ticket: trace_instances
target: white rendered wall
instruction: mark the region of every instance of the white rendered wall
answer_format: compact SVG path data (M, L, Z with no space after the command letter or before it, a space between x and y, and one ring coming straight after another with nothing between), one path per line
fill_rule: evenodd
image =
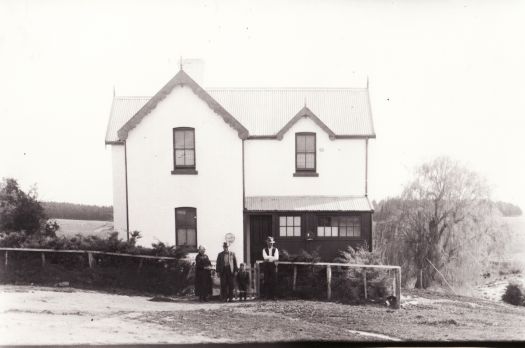
M243 258L242 146L242 141L238 136L237 131L232 128L189 88L178 86L128 134L127 145L128 180L128 200L130 231L139 230L143 237L139 242L142 246L150 246L152 242L161 241L171 245L175 244L175 207L195 207L197 211L197 244L205 246L211 259L215 259L217 255L222 249L225 233L233 233L236 239L230 250L236 253L240 263ZM197 175L173 175L173 131L175 127L195 127L196 159Z
M113 218L114 230L119 232L119 237L125 240L127 238L126 233L126 218L125 175L125 162L124 145L111 145L112 157L113 185Z
M342 139L330 140L327 133L309 118L304 117L294 124L284 135L282 140L272 140L252 139L245 141L245 179L247 196L268 195L358 195L363 196L365 192L366 142L362 139ZM312 132L316 133L317 177L294 177L295 169L295 136L296 132Z

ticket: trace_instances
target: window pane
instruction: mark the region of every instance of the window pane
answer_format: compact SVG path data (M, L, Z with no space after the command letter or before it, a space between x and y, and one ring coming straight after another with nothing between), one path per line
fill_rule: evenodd
M304 169L305 167L306 155L304 154L297 154L297 168L300 169Z
M294 218L294 226L299 226L301 225L300 218L301 217L297 216L295 217Z
M336 228L339 224L339 218L337 217L332 217L331 220L332 220L331 222L331 226L336 226Z
M188 232L186 234L187 238L187 245L196 246L196 231L193 229L189 229L185 230Z
M332 237L337 237L338 235L338 227L333 227L331 228L332 230L332 234L331 232Z
M347 227L339 227L339 236L342 237L346 237L347 235Z
M294 236L301 236L301 231L300 227L294 227Z
M324 231L325 228L320 226L317 229L317 236L324 237L325 234Z
M177 244L180 245L186 245L187 243L186 234L186 230L184 229L178 229L177 232Z
M315 136L313 135L307 135L309 136L305 136L305 151L308 152L315 152Z
M305 136L303 135L297 135L296 142L297 140L297 152L305 152L306 149L305 144Z
M183 132L185 133L184 140L185 148L188 148L193 149L194 147L194 131L192 130L187 130Z
M175 133L175 148L179 149L183 149L184 147L185 138L184 135L184 131L182 130L176 130Z
M305 168L310 169L314 169L315 167L315 154L309 153L307 154L306 155L305 164Z
M293 226L293 216L288 216L287 219L287 226Z
M286 230L286 235L289 236L293 236L293 227L287 227Z
M184 152L186 151L182 150L176 150L175 153L175 166L184 165L184 158L185 160Z
M322 216L320 216L319 219L319 226L330 226L330 221L331 221L330 217Z
M286 236L286 227L280 227L280 234L278 235L282 236Z
M185 155L185 165L192 166L195 164L194 159L194 150L186 150L184 151Z
M284 216L280 216L280 221L279 219L280 223L279 222L280 226L286 226L286 217Z

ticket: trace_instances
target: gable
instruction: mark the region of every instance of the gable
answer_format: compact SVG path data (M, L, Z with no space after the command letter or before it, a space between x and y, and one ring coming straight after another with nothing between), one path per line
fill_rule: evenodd
M119 140L126 140L129 132L139 124L143 118L150 114L162 100L166 98L176 86L187 86L201 99L218 115L222 117L225 122L237 131L240 138L245 139L248 135L248 130L243 126L203 89L181 69L175 77L171 80L156 94L150 99L118 130L117 134Z
M289 123L298 116L297 110L303 111L305 105L310 118L316 122L333 138L375 138L375 134L370 105L368 89L363 88L210 88L205 90L199 86L184 72L180 71L167 85L153 97L114 97L105 140L107 144L117 144L126 139L127 133L134 127L177 85L186 85L231 126L236 129L240 138L278 138Z

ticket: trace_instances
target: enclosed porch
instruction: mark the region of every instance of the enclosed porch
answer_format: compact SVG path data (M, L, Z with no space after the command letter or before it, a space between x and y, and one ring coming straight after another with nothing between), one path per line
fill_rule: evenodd
M245 261L251 264L262 259L262 250L266 245L265 241L268 236L273 236L279 250L285 250L291 254L297 254L304 250L310 253L317 250L322 260L329 262L338 256L338 250L345 250L348 246L357 247L364 247L372 251L372 217L373 209L367 197L343 196L248 196L245 201L244 224L244 247Z

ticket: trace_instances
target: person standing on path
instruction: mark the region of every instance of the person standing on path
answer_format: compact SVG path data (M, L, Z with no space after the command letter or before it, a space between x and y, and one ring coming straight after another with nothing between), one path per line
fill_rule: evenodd
M262 250L263 257L264 261L263 265L264 283L263 290L264 288L263 296L268 299L275 299L276 272L276 266L275 261L279 261L279 253L278 249L274 247L275 242L273 237L270 236L266 239L267 247Z
M198 253L195 259L195 293L198 297L200 302L204 302L208 301L208 296L211 296L212 292L212 281L211 274L212 266L211 262L205 253L205 249L202 245L198 247Z
M238 270L236 257L234 253L228 250L229 248L228 243L224 242L223 245L223 251L218 254L216 265L216 270L220 278L221 290L221 299L226 302L230 302L233 300L234 282L234 278L235 274Z
M249 286L249 278L250 276L248 272L245 268L244 262L240 264L240 269L236 276L239 293L239 300L243 300L246 301L247 295L247 290Z

